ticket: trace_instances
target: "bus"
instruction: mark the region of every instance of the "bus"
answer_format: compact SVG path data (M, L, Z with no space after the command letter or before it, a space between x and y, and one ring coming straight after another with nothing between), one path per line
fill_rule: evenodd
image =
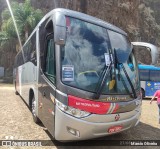
M149 97L153 96L156 91L160 89L160 67L157 67L153 65L143 65L141 64L137 67L139 67L140 78L141 84L142 95L143 99L145 97Z
M127 35L124 31L113 25L91 16L78 12L59 8L53 10L44 16L23 46L22 50L17 55L15 59L14 70L14 75L15 93L20 95L30 108L33 116L33 120L37 123L42 122L52 136L57 140L62 141L83 140L100 137L121 132L137 125L141 114L141 92L137 62L134 55L133 46L128 39Z

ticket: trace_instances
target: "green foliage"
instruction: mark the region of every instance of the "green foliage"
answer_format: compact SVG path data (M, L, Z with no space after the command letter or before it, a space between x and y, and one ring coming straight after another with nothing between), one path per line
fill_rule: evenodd
M30 0L25 0L25 2L24 3L12 2L11 3L12 10L14 15L15 19L18 29L18 30L23 41L26 40L26 37L27 39L29 34L30 34L37 24L42 17L43 15L42 11L38 9L36 11L31 5ZM17 36L13 22L9 11L7 7L2 13L2 20L3 20L1 28L0 37L0 45L2 45L2 40L3 42L14 38L15 39L17 39ZM24 38L25 36L25 39Z
M0 37L1 41L0 41L2 45L6 42L5 41L9 40L8 39L8 36L6 32L0 32Z
M30 0L26 0L24 4L19 4L19 8L14 12L17 23L18 24L22 26L20 27L24 28L22 29L30 33L37 24L42 17L43 16L42 11L38 9L36 11L31 5Z
M3 22L2 27L1 27L3 32L7 32L5 33L9 36L7 37L16 38L17 38L17 36L16 32L14 28L14 24L13 23L12 18L9 18L9 19Z

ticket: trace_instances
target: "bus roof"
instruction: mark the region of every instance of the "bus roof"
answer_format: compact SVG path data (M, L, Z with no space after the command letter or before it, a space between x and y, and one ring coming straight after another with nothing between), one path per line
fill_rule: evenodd
M109 23L95 17L93 17L89 15L79 12L71 10L61 8L57 8L55 9L54 9L45 15L42 19L37 26L37 27L41 25L41 23L43 23L47 18L52 16L54 13L59 12L63 14L68 16L77 18L91 23L107 28L111 30L115 31L124 35L126 35L128 34L121 29Z
M71 10L59 8L52 11L54 11L64 13L62 14L67 15L69 16L78 18L86 21L89 22L102 26L109 29L113 30L122 34L126 35L128 34L121 29L109 23L95 17L79 12Z
M160 67L158 67L151 65L145 65L139 64L138 67L140 70L160 70Z
M49 17L53 16L54 13L59 12L67 16L73 17L79 19L84 20L84 21L92 23L103 27L119 33L124 35L127 36L127 33L121 29L109 23L95 17L79 12L75 11L62 8L58 8L54 9L46 14L40 21L33 31L32 32L29 37L25 42L23 46L27 43L29 39L34 33L41 25L45 20L51 18Z

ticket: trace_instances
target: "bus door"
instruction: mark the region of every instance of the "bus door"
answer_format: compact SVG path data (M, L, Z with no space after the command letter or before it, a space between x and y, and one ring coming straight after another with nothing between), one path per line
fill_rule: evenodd
M55 112L55 98L56 86L55 88L56 82L56 76L55 53L55 49L53 37L53 34L48 34L45 39L45 47L44 52L41 56L41 60L43 64L41 64L41 68L42 67L40 71L39 82L40 83L39 90L39 116L41 120L45 126L54 137L54 130Z

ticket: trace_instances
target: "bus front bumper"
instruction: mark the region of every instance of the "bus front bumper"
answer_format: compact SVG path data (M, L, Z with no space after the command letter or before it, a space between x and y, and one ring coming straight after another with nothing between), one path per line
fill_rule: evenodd
M141 113L140 111L135 115L130 118L123 120L115 121L109 122L111 121L101 123L99 122L90 122L86 121L83 119L76 118L67 114L63 112L58 108L56 106L55 125L55 139L63 142L64 141L84 140L101 137L117 133L121 132L135 126L139 123L139 120ZM113 128L114 128L117 127L121 128L120 130L116 131L109 131ZM107 120L107 116L106 114L106 118Z

